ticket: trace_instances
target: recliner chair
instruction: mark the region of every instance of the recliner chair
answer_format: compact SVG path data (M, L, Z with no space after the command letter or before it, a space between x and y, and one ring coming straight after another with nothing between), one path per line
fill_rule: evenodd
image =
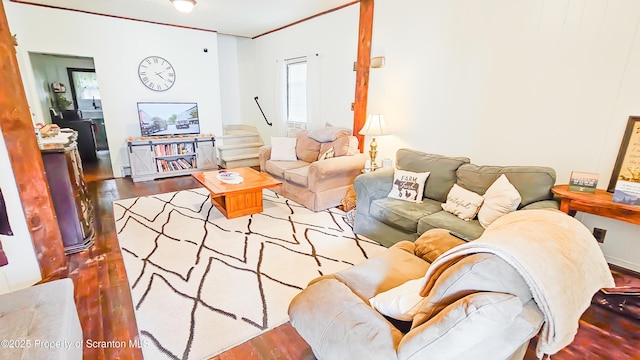
M414 242L401 241L380 254L346 270L314 279L290 304L289 314L292 325L307 342L318 359L513 359L523 359L531 338L539 334L536 350L538 357L555 353L572 342L578 328L580 317L599 288L616 286L601 250L590 231L577 220L557 210L532 209L510 212L492 223L478 240L467 242L454 237L445 229L430 229ZM412 320L405 334L381 313L403 320Z

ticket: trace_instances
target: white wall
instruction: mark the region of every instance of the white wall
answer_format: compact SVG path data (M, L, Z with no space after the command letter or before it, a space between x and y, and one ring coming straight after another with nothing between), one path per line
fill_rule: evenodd
M240 104L240 80L239 76L238 39L243 39L234 36L218 34L218 47L220 82L221 115L223 125L232 124L241 124L242 120Z
M142 101L165 101L198 102L201 132L221 134L222 130L217 34L213 33L139 22L20 4L3 0L11 32L17 34L18 42L17 55L29 103L37 118L43 118L37 98L37 84L27 56L28 52L70 55L93 58L100 87L105 122L114 174L117 178L121 175L121 167L129 163L125 145L126 138L140 136L136 103ZM174 86L166 92L157 92L147 89L138 78L137 71L140 60L151 55L158 55L170 61L176 70L176 81Z
M254 100L255 95L259 97L260 104L269 121L274 122L275 116L276 60L291 58L319 53L321 81L320 88L321 97L320 101L321 123L329 122L337 126L352 127L353 119L351 104L355 95L355 73L352 66L357 56L357 45L359 10L360 5L356 4L255 39L250 45L243 41L238 47L240 62L241 99L242 119L243 123L256 126L267 143L276 134L275 126L269 127L264 120Z
M0 167L5 170L0 178L0 184L5 202L13 236L0 235L0 241L8 260L8 265L0 267L0 294L21 289L32 285L41 280L40 270L24 213L13 174L11 167L4 137L0 130Z
M628 116L640 114L640 38L640 4L636 1L591 1L489 0L484 1L464 0L405 1L377 0L375 10L372 55L386 55L386 67L371 72L369 92L369 112L382 112L392 127L394 136L378 139L381 157L392 157L398 147L409 147L433 153L468 156L475 164L512 165L546 165L556 169L559 183L567 183L572 170L600 173L599 188L607 187ZM639 226L579 213L579 218L589 227L597 226L608 230L603 250L610 262L640 271Z

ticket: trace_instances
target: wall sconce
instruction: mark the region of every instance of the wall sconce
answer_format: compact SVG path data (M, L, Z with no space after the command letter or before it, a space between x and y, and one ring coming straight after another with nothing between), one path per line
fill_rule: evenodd
M197 1L193 0L171 0L172 3L177 10L181 12L188 13L192 11Z
M383 68L385 64L385 57L383 56L377 56L379 57L374 57L370 59L370 68ZM356 71L357 67L357 62L353 62L353 71Z
M385 64L385 57L383 56L377 56L379 57L375 57L371 58L370 63L370 67L373 68L383 68Z

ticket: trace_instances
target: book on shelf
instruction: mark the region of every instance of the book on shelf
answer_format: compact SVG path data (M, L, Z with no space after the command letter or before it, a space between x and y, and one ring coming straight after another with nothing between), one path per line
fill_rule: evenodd
M156 160L159 172L177 171L194 168L195 161L192 157L191 161L184 158L180 158L178 159L172 160L158 159Z

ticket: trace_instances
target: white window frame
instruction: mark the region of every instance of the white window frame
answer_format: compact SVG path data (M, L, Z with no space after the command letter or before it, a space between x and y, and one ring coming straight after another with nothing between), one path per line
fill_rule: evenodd
M287 121L289 132L294 129L298 131L303 130L307 128L307 106L306 102L307 90L307 85L306 70L305 73L305 80L304 89L305 103L304 118L299 117L293 118L291 117L290 98L290 73L289 75L290 66L293 65L305 64L306 67L307 57L299 57L292 59L286 60L286 111Z

